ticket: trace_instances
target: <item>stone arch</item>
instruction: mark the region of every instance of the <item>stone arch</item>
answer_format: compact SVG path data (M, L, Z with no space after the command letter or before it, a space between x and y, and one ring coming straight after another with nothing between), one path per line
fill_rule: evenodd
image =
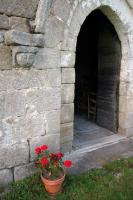
M108 0L53 0L40 0L35 21L35 33L44 33L45 43L45 48L40 50L35 60L35 66L38 66L38 69L42 69L44 66L48 68L57 68L61 67L62 84L60 85L62 89L61 94L62 103L61 106L61 136L60 134L62 144L67 143L66 148L70 149L73 136L73 116L74 110L73 106L74 98L74 83L75 73L74 69L75 61L75 53L77 41L77 37L79 33L81 26L89 14L96 9L100 9L107 17L113 25L117 33L122 46L122 56L120 76L119 105L119 133L126 135L132 135L133 129L133 103L132 99L133 91L133 74L132 70L133 60L133 47L132 43L133 33L133 24L132 20L133 16L131 0L122 1ZM53 25L57 23L60 29L61 37L60 37L58 28ZM55 6L55 10L51 10L52 6ZM54 33L51 38L49 33ZM57 5L65 5L61 8ZM47 27L47 23L51 25L49 29L49 27ZM49 60L53 60L52 64Z
M111 0L84 0L82 1L74 1L73 6L68 19L66 27L64 31L64 39L62 44L61 53L61 57L62 77L63 83L73 83L74 80L64 82L64 77L69 75L69 79L75 76L74 71L75 58L75 54L77 39L81 26L86 18L92 11L96 9L100 9L107 17L111 22L114 26L120 40L121 41L122 51L121 69L120 74L119 98L119 126L118 133L130 136L133 128L131 124L132 122L131 116L133 112L133 104L131 99L132 91L132 81L129 77L129 71L133 62L132 47L130 42L133 35L133 31L132 20L133 15L126 2ZM62 123L64 128L64 123L69 123L67 122L73 121L73 105L72 103L68 106L62 104L62 112L61 118L63 118ZM65 116L66 109L72 112L66 114L71 114L71 119L65 119L64 114ZM130 98L130 105L132 109L131 111L128 105Z

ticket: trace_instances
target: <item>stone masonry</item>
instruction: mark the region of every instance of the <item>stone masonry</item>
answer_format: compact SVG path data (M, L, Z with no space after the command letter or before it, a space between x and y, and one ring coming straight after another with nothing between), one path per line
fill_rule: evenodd
M70 152L72 147L73 133L74 107L74 94L75 72L74 68L77 37L81 26L88 15L98 7L107 16L114 26L121 42L122 48L122 56L120 77L119 100L119 133L128 136L133 136L133 5L131 0L45 0L0 0L0 151L0 185L25 178L33 169L33 162L35 158L34 148L39 145L46 144L52 149L58 151L61 147L64 152Z

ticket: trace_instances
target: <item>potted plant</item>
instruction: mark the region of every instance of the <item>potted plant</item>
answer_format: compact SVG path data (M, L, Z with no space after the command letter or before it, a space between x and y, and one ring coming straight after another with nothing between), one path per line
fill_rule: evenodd
M54 196L61 192L61 190L62 184L65 178L65 170L63 169L71 167L72 163L70 160L67 160L63 161L62 159L64 155L60 152L56 153L50 152L47 145L43 145L36 148L35 151L37 155L37 158L35 162L36 167L40 169L41 171L41 179L44 185L46 190L49 194Z

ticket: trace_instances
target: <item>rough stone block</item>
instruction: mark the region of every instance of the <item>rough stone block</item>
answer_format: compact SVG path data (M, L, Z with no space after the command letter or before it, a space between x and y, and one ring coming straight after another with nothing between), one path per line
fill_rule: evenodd
M30 141L30 160L32 161L36 158L35 149L37 147L44 144L48 145L50 151L55 151L53 152L57 151L58 152L60 148L60 135L58 134L53 134L55 135L50 135L46 136L48 135L45 136L32 138Z
M68 29L65 29L64 33L65 32L64 36L65 34L65 37L63 41L61 49L65 51L69 51L74 52L76 51L77 39L78 38L73 35L69 33Z
M45 41L45 45L48 47L55 47L61 42L63 38L64 24L62 21L55 16L51 16L53 17L49 17L46 22L45 29L45 37L44 35Z
M48 86L56 87L60 87L61 85L61 73L60 69L46 69L45 72L45 84L48 88ZM44 81L44 75L42 76L40 74L39 79L43 81L42 82ZM41 74L43 72L39 73Z
M18 140L25 139L27 139L25 140L33 138L31 137L42 136L46 134L46 120L44 114L38 114L35 110L34 112L34 107L29 107L31 108L27 108L27 115L23 117L17 117L12 119L12 125L11 123L12 132L12 136L13 140Z
M0 144L2 144L3 143L5 134L2 126L2 123L0 121Z
M5 108L4 110L5 102L5 95L2 93L0 93L0 118L1 120L4 116Z
M65 103L63 104L73 103L74 101L74 84L62 84L62 90L61 94L62 104Z
M62 124L66 123L73 122L74 118L74 104L63 104L61 110L61 123L64 123Z
M125 82L120 82L119 89L119 95L122 96L126 96L127 94L128 84Z
M45 116L46 120L46 135L55 134L61 133L60 132L60 110L54 110L46 112Z
M72 142L70 140L69 142L63 143L61 146L61 152L66 153L70 153L72 150Z
M0 32L0 43L3 43L4 41L4 32Z
M25 18L17 17L14 16L10 17L9 21L11 29L12 29L25 32L30 32L30 28L28 22L29 21Z
M127 126L127 128L133 128L133 112L129 112L131 113L128 113Z
M17 142L23 140L27 140L37 136L42 136L46 134L46 120L44 114L39 114L33 111L32 113L32 107L30 111L28 109L27 114L27 115L23 117L9 117L1 120L0 123L0 144L4 143Z
M28 33L15 30L9 30L11 31L7 31L5 34L5 41L7 45L17 45L15 44L22 45L31 46L35 47L33 46L43 47L44 45L44 36L41 34L32 34Z
M2 144L1 146L0 163L0 169L6 168L10 168L14 166L20 165L21 164L25 164L29 162L29 147L27 143L28 142L21 142L23 143L10 144L12 143L8 144Z
M15 70L5 70L0 72L0 96L5 94L1 92L8 90L8 92L16 90L29 89L36 88L34 89L38 88L55 87L60 87L61 83L61 74L60 69L54 69L38 70L34 69L28 70L23 70L19 69ZM19 92L20 96L22 91L17 91ZM22 99L23 102L24 96L23 95Z
M5 117L14 116L22 116L24 115L26 111L25 104L25 93L24 93L21 91L12 91L5 94Z
M31 164L19 166L14 168L14 180L16 181L21 180L33 174L36 170L34 164L35 163L29 163Z
M133 102L131 97L131 99L126 97L127 96L119 96L119 111L122 112L126 112L127 111L128 112L133 111Z
M10 132L11 134L10 127L7 127L1 119L0 121L0 146L5 143L8 142L10 141L8 140L11 140L10 134L11 136ZM8 134L7 136L7 132L8 130Z
M131 69L129 70L128 71L128 80L132 85L133 79L133 70Z
M70 141L68 142L72 141L73 141L73 123L68 123L64 124L61 124L61 142L62 144L67 142Z
M0 15L0 29L9 29L9 20L8 16L4 15Z
M121 129L125 129L125 130L133 128L133 112L126 112L128 113L124 112L119 112L119 128Z
M61 74L60 69L52 69L38 70L34 69L28 70L17 70L13 72L7 72L3 73L2 71L3 77L0 73L0 80L3 80L5 76L5 79L10 79L10 83L8 86L8 90L18 89L17 90L23 89L38 88L55 87L60 87L61 83ZM2 85L0 83L0 89L1 91L3 87L4 89L4 81Z
M33 90L29 89L26 93L26 101L27 107L31 107L30 106L34 107L35 110L39 113L44 113L46 111L54 110L58 110L60 109L61 99L61 93L60 88L48 88L44 89L31 89Z
M42 49L37 53L34 64L33 63L33 67L39 69L54 68L59 68L60 58L60 54L59 50L54 49L50 48L44 48Z
M70 2L69 2L65 0L57 0L52 3L51 11L50 9L51 13L52 13L56 16L57 16L63 20L63 22L67 23L65 22L67 21L69 16L70 10L71 7Z
M41 87L45 82L44 72L39 72L35 70L13 70L15 71L9 70L3 70L5 71L1 71L0 76L0 92L2 92L8 90L8 92L14 91L15 90L19 90L31 88L35 87ZM17 91L19 92L18 96L19 95L21 91ZM23 99L20 101L23 101L24 97L23 95ZM43 77L44 79L44 80L42 79ZM21 94L20 96L22 97ZM41 81L40 79L41 77Z
M62 83L74 83L75 81L75 69L73 68L62 68Z
M75 63L75 53L74 52L66 51L61 51L61 67L74 67Z
M127 127L126 122L127 124L127 115L125 113L119 112L119 129L121 130L125 130ZM120 132L121 132L121 131L120 130Z
M131 137L133 136L133 128L128 128L128 130L127 128L125 132L126 136Z
M11 0L13 1L9 0L0 0L0 13L4 13L11 16L13 15L18 16L30 18L33 18L35 15L38 3L39 0L20 0L22 1L18 0Z
M3 169L5 170L0 170L0 186L4 186L9 184L9 183L13 182L13 175L11 170L9 169Z
M8 69L12 69L12 62L11 51L10 47L6 46L1 44L0 47L0 70Z
M127 93L124 93L124 95L133 96L133 84L132 83L125 83L125 85L123 86L125 90L124 91ZM125 86L125 87L124 86Z
M0 32L0 43L3 43L5 38L4 37L4 32Z

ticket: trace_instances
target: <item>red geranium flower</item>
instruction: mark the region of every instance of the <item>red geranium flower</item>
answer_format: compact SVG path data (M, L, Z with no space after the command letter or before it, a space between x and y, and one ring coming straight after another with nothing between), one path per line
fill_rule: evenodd
M60 152L60 153L57 154L57 155L59 159L63 157L64 155L64 154Z
M41 153L41 148L39 147L38 146L35 150L36 153L39 154Z
M54 153L50 153L50 157L53 158L55 157L55 154Z
M64 166L68 168L71 167L72 163L70 160L66 160L65 162L64 160Z
M42 166L43 165L47 165L49 162L50 161L46 158L42 158L41 161Z
M48 148L48 146L46 145L44 145L40 147L42 151L43 150L47 150Z
M57 161L59 160L58 155L53 153L51 153L50 156L52 160Z

